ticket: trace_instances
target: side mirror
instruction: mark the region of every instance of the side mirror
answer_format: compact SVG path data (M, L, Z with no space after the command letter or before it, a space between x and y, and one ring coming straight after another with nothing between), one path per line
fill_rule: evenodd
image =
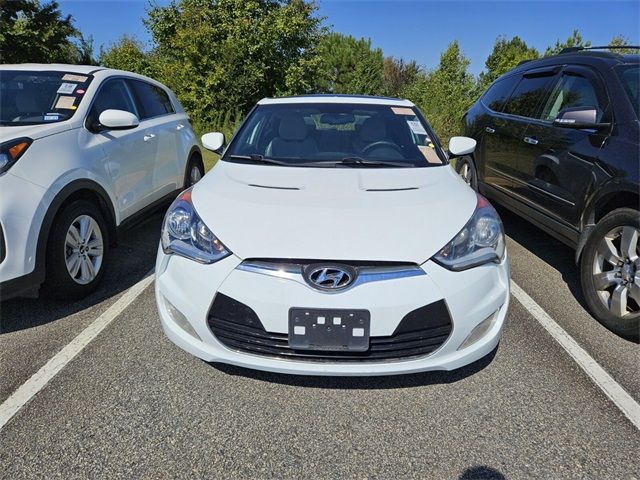
M98 119L101 126L107 129L116 130L123 130L135 128L139 125L139 118L134 114L126 111L113 109L107 109L101 113Z
M474 139L467 137L459 136L455 136L450 139L448 152L451 157L459 157L468 154L472 153L475 149L477 143Z
M588 106L586 107L572 107L561 110L553 121L553 125L559 127L579 129L597 129L606 127L611 125L608 123L597 123L597 117L598 113L595 107Z
M210 132L202 135L201 139L203 147L207 149L216 153L221 154L224 146L224 134L219 132Z

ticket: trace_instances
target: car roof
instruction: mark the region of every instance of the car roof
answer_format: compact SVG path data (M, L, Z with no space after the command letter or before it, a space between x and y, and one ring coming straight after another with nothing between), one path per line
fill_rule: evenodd
M28 63L23 63L21 64L8 64L0 65L0 69L5 70L14 70L37 71L62 71L81 74L91 74L105 69L106 68L93 65L82 65L60 64L50 64Z
M310 94L306 95L272 98L264 98L257 103L260 105L283 104L320 103L355 104L383 105L396 106L413 107L414 105L411 101L402 99L388 97L361 95L325 94Z
M603 68L610 68L618 64L635 63L640 63L640 55L630 54L621 54L609 51L599 50L575 50L543 58L521 62L518 66L506 74L518 73L529 69L554 65L575 63L580 64Z

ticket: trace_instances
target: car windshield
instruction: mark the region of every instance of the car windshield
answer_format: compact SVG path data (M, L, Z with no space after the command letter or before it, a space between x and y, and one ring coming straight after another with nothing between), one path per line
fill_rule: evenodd
M7 126L32 125L58 122L66 120L72 117L79 105L88 86L93 78L92 76L60 71L48 71L0 70L0 125Z
M374 104L318 103L259 104L243 125L225 153L223 160L238 162L255 162L273 165L291 166L372 168L387 167L421 167L443 165L445 158L432 131L415 108Z
M640 116L640 65L625 65L617 68L617 72L621 79L628 96L637 115Z

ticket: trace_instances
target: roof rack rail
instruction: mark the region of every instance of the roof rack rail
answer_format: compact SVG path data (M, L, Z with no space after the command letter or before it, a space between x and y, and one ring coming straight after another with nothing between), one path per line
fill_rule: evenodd
M580 46L563 48L560 52L560 54L570 53L580 51L587 50L591 50L624 49L640 49L640 46L623 45L617 46L619 45L610 45L608 46L596 46L584 47Z
M517 66L519 66L532 61L534 59L525 59L527 60L523 60L518 63Z

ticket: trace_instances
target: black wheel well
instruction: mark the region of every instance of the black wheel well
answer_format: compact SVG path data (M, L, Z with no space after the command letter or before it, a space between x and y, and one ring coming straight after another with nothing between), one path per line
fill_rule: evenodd
M627 207L637 209L635 210L640 210L640 195L636 193L625 191L619 192L612 193L604 197L597 202L594 211L594 223L596 223L606 215L615 209Z

